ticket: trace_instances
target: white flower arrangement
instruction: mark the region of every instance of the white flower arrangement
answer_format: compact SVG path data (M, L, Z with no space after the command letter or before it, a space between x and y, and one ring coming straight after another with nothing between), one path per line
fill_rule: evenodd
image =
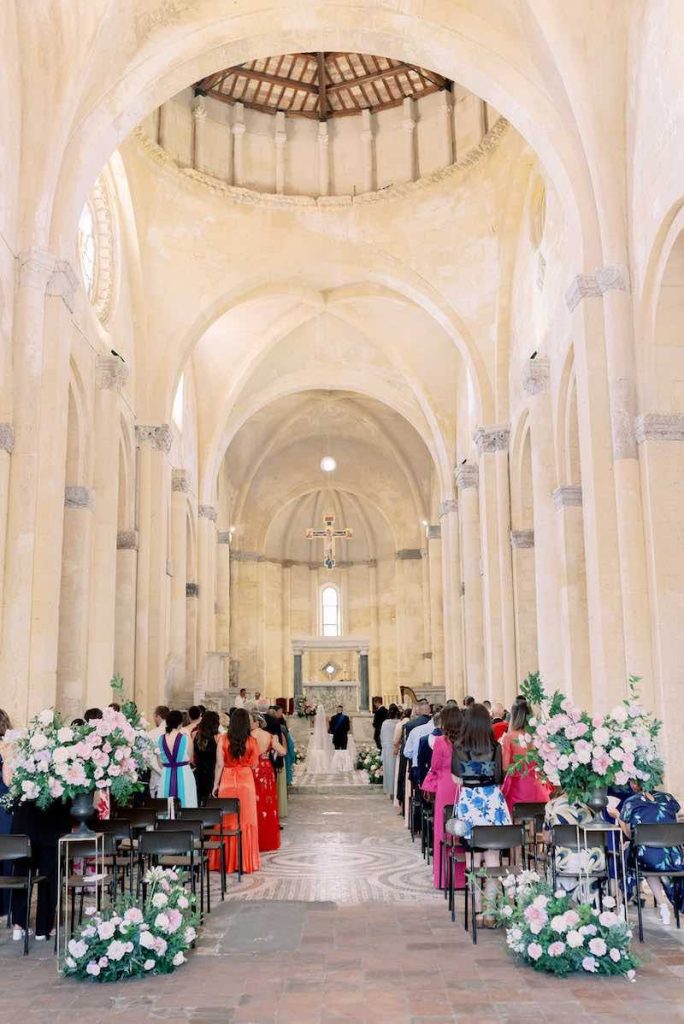
M376 748L370 747L360 749L357 760L356 769L368 772L369 780L372 784L382 784L384 773L381 753Z
M139 716L134 703L126 702L120 712L110 708L105 709L102 719L71 727L64 724L59 714L52 709L45 709L32 719L27 729L20 732L16 740L16 748L11 759L12 779L5 803L9 805L33 800L42 810L57 799L66 801L79 794L108 789L120 804L127 804L135 792L143 788L142 775L154 761L154 748L146 730L146 722Z
M158 974L168 974L187 961L185 956L197 937L197 918L195 912L195 897L184 890L182 873L158 867L150 870L144 878L148 888L148 900L143 908L129 896L123 897L112 907L100 912L87 907L88 922L68 944L63 967L65 976L102 982ZM165 902L158 900L163 895Z
M630 947L632 934L625 921L614 912L615 900L609 896L604 897L604 909L601 913L590 904L573 902L563 890L556 892L534 872L523 871L519 876L508 875L503 878L503 895L499 900L496 913L499 922L505 926L507 946L513 954L536 969L562 976L579 972L607 975L623 975L633 981L637 964Z

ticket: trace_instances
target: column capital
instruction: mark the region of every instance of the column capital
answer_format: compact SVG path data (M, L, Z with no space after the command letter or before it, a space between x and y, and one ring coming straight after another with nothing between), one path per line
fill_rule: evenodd
M127 530L117 532L117 550L138 550L138 534L137 530Z
M637 417L635 421L635 436L638 444L650 441L665 441L669 442L684 441L684 414L671 414L647 413Z
M453 513L457 513L458 509L458 501L453 497L442 502L439 507L439 516L440 520Z
M523 368L522 381L522 385L525 392L530 395L536 395L547 390L550 382L550 369L548 359L541 357L537 357L533 359L528 359Z
M225 531L217 531L217 543L221 545L230 545L230 541L231 535L229 530Z
M129 367L120 357L112 355L103 355L98 357L96 368L96 386L102 390L112 390L120 393L126 385L130 375Z
M466 464L460 466L456 469L455 476L457 488L461 490L478 487L479 479L479 470L477 465L470 465Z
M593 274L576 274L566 292L566 302L568 309L572 312L586 297L602 297L607 291L616 290L627 292L630 287L629 270L624 264L610 264L597 268Z
M473 435L473 439L479 454L488 454L503 451L508 451L510 434L510 430L507 426L499 425L493 426L479 426Z
M581 485L565 485L559 487L554 491L552 496L555 507L559 510L570 507L582 507L583 502Z
M136 425L135 430L136 441L139 447L148 445L167 454L171 451L173 436L171 428L168 424L160 424L158 425Z
M186 585L186 597L198 597L199 593L199 585L194 582L187 582Z
M217 521L217 512L214 506L210 505L200 504L198 507L198 517L208 519L214 523Z
M94 489L83 486L65 486L65 498L64 502L65 508L76 509L87 509L92 511L95 506L95 493Z
M172 471L172 492L188 493L189 489L188 473L187 470L174 468Z
M10 454L13 452L15 444L15 434L12 425L8 423L0 423L0 451L4 451Z
M510 537L511 547L514 549L529 549L534 548L534 529L527 529L525 530L511 530Z

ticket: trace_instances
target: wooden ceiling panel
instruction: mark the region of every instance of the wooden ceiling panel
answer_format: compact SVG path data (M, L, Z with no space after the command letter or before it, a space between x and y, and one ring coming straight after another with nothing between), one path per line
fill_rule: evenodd
M450 82L438 74L404 62L380 56L343 52L302 53L277 55L252 61L214 73L196 84L195 91L229 103L241 102L248 107L272 113L283 111L290 116L301 116L321 119L359 114L363 109L378 111L400 105L406 97L419 98L450 87Z

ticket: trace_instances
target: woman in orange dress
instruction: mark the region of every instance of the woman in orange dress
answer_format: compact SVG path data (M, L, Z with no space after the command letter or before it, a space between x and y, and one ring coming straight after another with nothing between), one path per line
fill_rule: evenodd
M547 803L549 799L550 787L539 779L535 765L531 764L516 768L509 772L510 766L514 764L516 756L528 752L529 748L524 739L531 710L526 700L518 697L511 708L511 717L508 730L499 741L502 747L502 767L506 773L502 789L511 817L516 803Z
M256 741L251 735L251 717L246 709L236 708L231 715L228 732L220 737L218 741L213 796L223 798L237 798L240 802L240 825L242 833L242 873L251 873L260 869L259 843L255 779L254 772L258 765L259 749ZM237 837L227 836L224 840L226 851L226 869L229 874L238 870ZM223 827L225 831L237 828L237 815L227 813L223 818ZM217 872L221 867L219 850L211 850L209 859L210 869Z

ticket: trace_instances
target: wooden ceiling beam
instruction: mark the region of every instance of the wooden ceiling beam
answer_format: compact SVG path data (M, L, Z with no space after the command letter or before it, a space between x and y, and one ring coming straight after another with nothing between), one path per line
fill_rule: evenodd
M280 85L287 88L299 89L316 94L318 93L318 87L310 83L255 70L249 69L243 66L231 68L228 74L248 78L269 84Z
M342 82L328 85L328 92L334 92L352 85L362 85L367 83L371 83L381 78L394 77L400 74L407 74L418 70L412 65L402 64L396 66L370 73L360 77L352 79L347 79ZM446 80L438 87L442 88L446 84Z

